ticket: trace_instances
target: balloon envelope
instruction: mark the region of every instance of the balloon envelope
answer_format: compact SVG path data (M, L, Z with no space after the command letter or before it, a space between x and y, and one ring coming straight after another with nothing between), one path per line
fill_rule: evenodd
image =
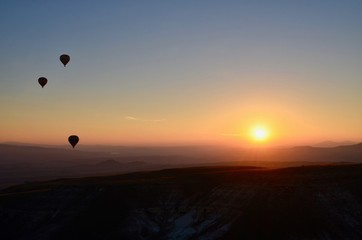
M79 137L75 135L71 135L70 137L69 135L68 142L72 145L73 149L77 144L79 141Z
M60 60L63 64L65 68L66 64L70 61L70 56L66 54L64 54L60 56Z
M39 84L43 87L42 88L47 84L47 79L44 77L40 77L38 80Z

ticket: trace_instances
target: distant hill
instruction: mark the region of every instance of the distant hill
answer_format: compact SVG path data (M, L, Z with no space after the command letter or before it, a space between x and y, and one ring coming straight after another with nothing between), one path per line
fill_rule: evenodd
M24 162L33 163L40 163L49 162L56 163L60 161L62 162L71 161L77 160L78 161L93 159L106 156L106 154L102 153L89 153L69 148L54 148L35 146L25 146L4 144L0 144L0 164L9 163L19 162L26 163Z
M17 184L26 181L35 181L66 177L75 177L101 175L109 174L162 169L176 167L219 165L232 165L236 166L247 165L270 167L297 166L324 163L352 162L357 163L362 163L362 143L330 148L325 148L306 146L279 149L248 149L219 147L212 148L208 146L156 147L115 147L112 151L118 149L116 154L110 151L84 151L67 147L66 148L12 145L6 144L0 144L0 189L11 184Z
M161 239L222 239L262 239L313 239L317 240L362 239L362 164L346 165L335 165L327 165L296 167L270 170L256 167L216 166L163 170L159 171L131 173L116 176L69 179L61 179L52 181L23 184L0 191L0 227L2 239L54 240L71 239L121 239L125 240L142 239L146 240ZM107 161L102 164L118 165L113 161Z
M353 145L357 144L357 142L349 141L343 141L339 142L333 141L323 141L325 142L321 142L313 145L311 146L318 147L324 147L328 148L342 146L349 145Z

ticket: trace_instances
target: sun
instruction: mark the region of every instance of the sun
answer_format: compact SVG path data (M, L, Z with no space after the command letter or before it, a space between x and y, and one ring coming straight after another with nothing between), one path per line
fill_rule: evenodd
M262 142L268 139L269 135L269 131L264 127L259 127L261 126L257 127L256 127L252 130L251 135L254 140L260 142Z

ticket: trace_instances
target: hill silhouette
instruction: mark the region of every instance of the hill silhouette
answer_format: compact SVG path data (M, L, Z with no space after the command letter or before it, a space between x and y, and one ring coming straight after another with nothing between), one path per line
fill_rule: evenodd
M2 239L183 239L342 239L362 239L362 163L352 165L325 165L285 168L281 169L268 169L256 167L216 166L164 170L158 171L133 173L104 177L65 179L19 185L0 191L0 222Z

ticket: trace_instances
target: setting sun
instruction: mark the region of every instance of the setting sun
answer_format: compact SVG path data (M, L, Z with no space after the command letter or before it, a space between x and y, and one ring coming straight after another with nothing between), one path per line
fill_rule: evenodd
M269 134L269 132L266 128L262 127L257 127L252 130L252 136L254 140L259 141L264 141L268 138Z

